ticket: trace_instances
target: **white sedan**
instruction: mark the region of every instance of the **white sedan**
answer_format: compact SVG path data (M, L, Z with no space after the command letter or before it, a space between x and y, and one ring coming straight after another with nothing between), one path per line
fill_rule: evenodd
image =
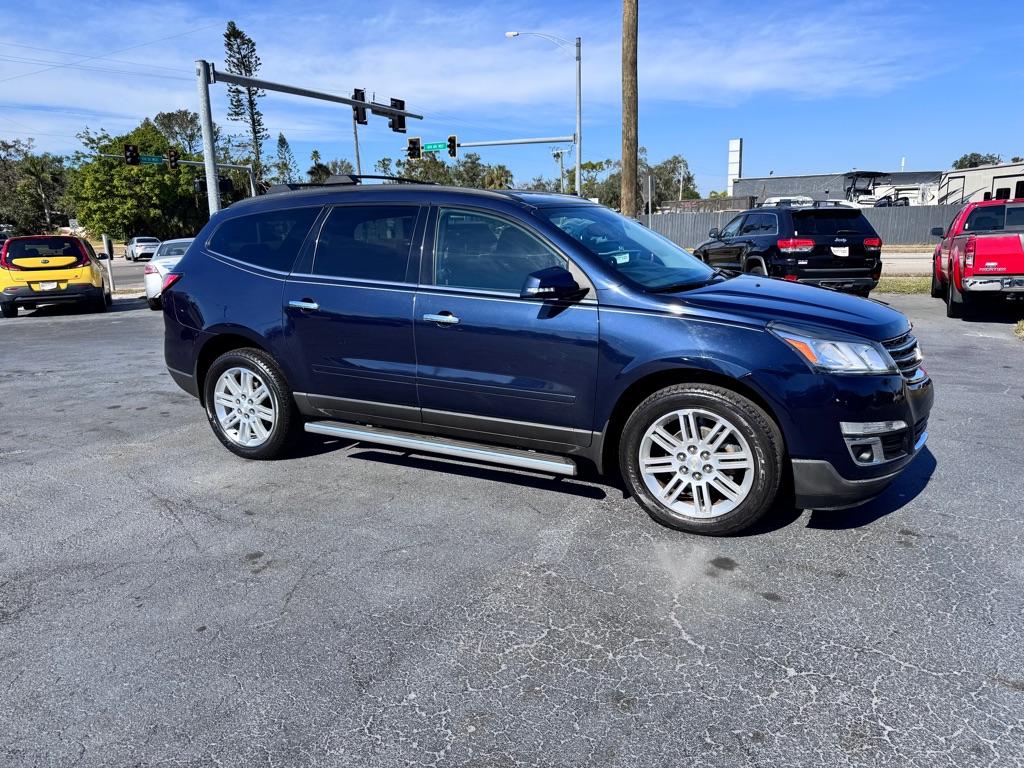
M165 240L160 244L149 263L145 266L144 277L147 300L150 308L159 311L162 307L160 296L162 285L166 276L177 264L193 242L193 238Z

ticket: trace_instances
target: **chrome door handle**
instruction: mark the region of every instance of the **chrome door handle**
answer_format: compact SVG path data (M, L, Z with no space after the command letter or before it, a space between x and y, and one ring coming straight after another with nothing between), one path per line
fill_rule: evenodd
M440 314L423 314L423 320L425 321L448 325L458 324L461 320L450 313L444 313Z
M319 305L316 301L308 300L291 300L287 303L289 307L299 309L305 311L314 311L319 309Z

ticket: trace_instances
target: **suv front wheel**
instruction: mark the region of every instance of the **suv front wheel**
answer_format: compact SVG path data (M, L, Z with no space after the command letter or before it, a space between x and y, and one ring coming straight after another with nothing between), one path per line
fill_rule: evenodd
M777 426L759 406L732 390L712 385L682 384L659 390L642 402L626 422L619 447L620 470L630 492L653 519L667 526L697 534L720 535L734 533L753 525L770 510L779 489L783 465L783 441Z
M252 348L241 348L224 353L213 362L206 376L204 384L204 401L209 422L215 434L228 449L241 457L251 459L275 459L285 454L302 432L302 421L295 405L290 387L272 358L260 350Z

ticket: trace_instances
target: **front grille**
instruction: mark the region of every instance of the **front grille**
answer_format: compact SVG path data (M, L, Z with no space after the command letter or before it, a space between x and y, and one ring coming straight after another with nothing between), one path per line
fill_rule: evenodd
M892 357L903 376L908 379L914 379L919 377L918 373L922 361L922 357L916 337L908 331L907 333L882 343Z

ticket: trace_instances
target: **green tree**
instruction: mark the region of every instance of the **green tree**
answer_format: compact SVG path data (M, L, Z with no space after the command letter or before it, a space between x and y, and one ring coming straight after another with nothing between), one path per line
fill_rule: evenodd
M1010 162L1015 163L1019 163L1024 162L1024 157L1019 156L1016 156L1012 157Z
M11 141L0 140L0 221L12 225L17 233L28 234L51 230L65 222L63 201L68 175L65 158L47 153L34 154L32 140L15 139Z
M322 162L319 150L313 149L311 153L311 167L306 171L311 183L320 184L327 180L331 173L330 168Z
M505 165L499 164L498 165L488 166L484 180L484 187L488 189L510 189L513 185L514 181L512 172Z
M270 137L257 101L266 95L262 89L228 85L229 101L228 119L245 123L247 128L251 162L257 179L263 180L262 145ZM228 72L244 76L253 77L258 74L261 64L254 41L236 25L234 21L229 21L223 37L225 48L225 65Z
M953 163L953 169L962 170L976 167L984 165L997 164L1002 162L1001 157L997 154L981 154L976 152L972 152L962 156Z
M286 138L283 133L279 133L277 144L277 157L275 165L275 174L276 180L280 183L290 183L295 181L298 174L297 162Z
M120 136L86 131L78 135L86 150L76 155L66 197L80 222L92 236L107 233L115 238L126 239L139 234L153 235L163 239L195 235L208 219L206 200L195 193L194 184L202 169L184 166L172 171L164 165L127 166L120 160L94 157L98 153L121 154L124 143L135 143L143 154L163 155L170 147L168 139L151 120L147 119L130 133Z
M479 153L468 152L456 161L451 171L451 180L456 186L474 188L483 188L487 170L487 165L481 161Z
M329 161L327 165L332 175L350 175L355 173L355 169L352 163L348 160L344 158L336 158Z
M202 133L198 114L185 108L169 112L161 112L156 115L153 122L172 146L178 146L188 155L202 154Z
M434 153L424 153L420 160L399 159L395 164L397 175L403 177L421 181L447 185L453 184L450 167Z
M374 165L374 172L379 175L390 176L394 175L392 158L388 157L383 157L376 161Z
M725 198L729 196L727 190L715 191L714 190L708 193L708 199L712 199Z

